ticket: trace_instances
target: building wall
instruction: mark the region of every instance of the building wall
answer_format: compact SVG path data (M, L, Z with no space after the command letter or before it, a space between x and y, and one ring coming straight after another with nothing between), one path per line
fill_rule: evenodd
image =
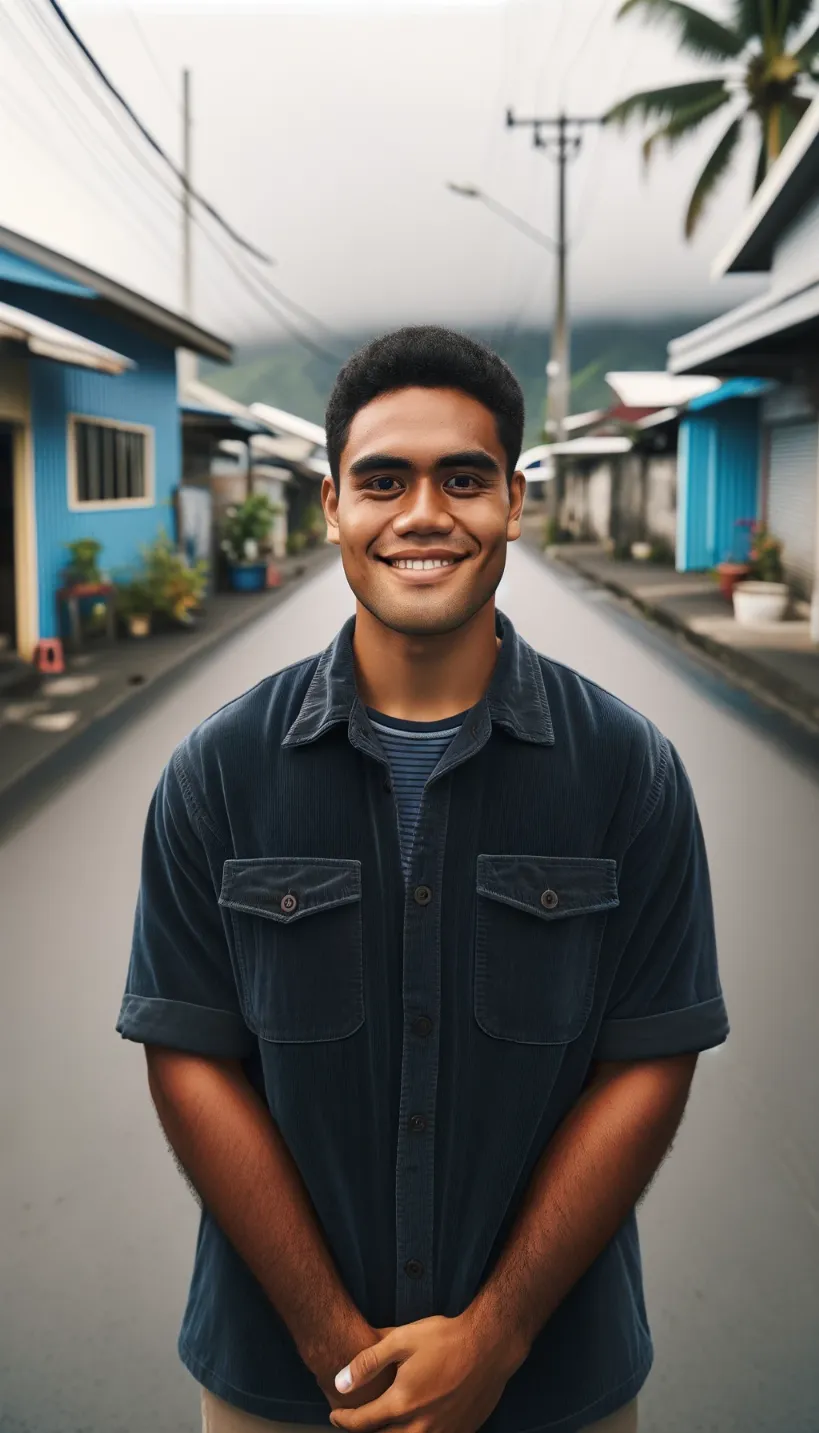
M68 556L64 544L82 538L94 538L103 544L99 565L114 578L139 562L141 544L151 543L162 529L174 535L172 494L181 476L181 445L174 352L137 335L125 336L140 367L120 376L109 376L40 359L31 359L31 412L33 437L35 506L38 541L40 636L59 635L55 595ZM151 506L71 511L68 504L68 418L73 414L144 425L153 431L154 489ZM90 336L123 352L125 347L120 327L112 322Z

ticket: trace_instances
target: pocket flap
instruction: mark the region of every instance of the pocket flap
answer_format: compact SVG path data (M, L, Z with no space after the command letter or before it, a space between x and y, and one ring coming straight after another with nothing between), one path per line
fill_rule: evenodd
M356 860L305 857L301 858L271 857L254 859L231 859L224 863L219 905L285 923L291 923L305 916L359 900L361 893L361 862Z
M571 916L608 910L619 906L616 860L604 858L543 857L520 855L479 855L477 865L477 886L478 894L504 903L551 921Z

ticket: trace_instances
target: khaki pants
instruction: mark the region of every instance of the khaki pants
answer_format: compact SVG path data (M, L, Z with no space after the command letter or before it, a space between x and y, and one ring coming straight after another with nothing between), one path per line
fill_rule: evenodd
M326 1433L330 1425L307 1425L268 1420L247 1413L225 1402L207 1390L202 1389L202 1433L265 1433L274 1433ZM638 1433L637 1398L604 1419L585 1426L588 1433Z

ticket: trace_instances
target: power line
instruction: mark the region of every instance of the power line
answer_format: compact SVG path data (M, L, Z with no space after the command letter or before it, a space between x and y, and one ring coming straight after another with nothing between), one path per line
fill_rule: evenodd
M116 86L112 82L66 14L59 0L45 0L78 47L101 82L125 112L150 146L165 162L182 185L186 184L184 173L154 137ZM267 256L240 235L237 231L201 193L191 187L191 195L220 227L241 247L266 263L270 262Z
M156 75L172 102L177 113L180 111L178 96L173 93L170 83L162 71L135 12L130 5L126 4L124 8L127 14Z
M240 268L235 257L210 231L198 214L194 212L192 221L217 255L226 263L248 294L280 323L293 338L318 357L337 364L341 360L282 314L282 308L299 315L329 335L338 337L350 345L351 339L339 335L307 308L293 299L245 260L247 268ZM151 166L142 151L136 148L115 115L88 83L82 70L73 62L72 53L64 51L32 0L21 0L47 40L54 54L71 78L77 82L148 174L170 198L170 204L159 191L150 189L135 179L141 193L152 200L165 216L177 223L179 214L179 196ZM104 142L104 135L91 128L86 116L81 116L92 141L78 131L71 116L81 114L68 90L53 76L67 103L64 108L59 105L51 91L42 85L42 70L37 52L6 11L5 18L12 25L18 39L38 67L34 69L23 54L23 63L63 122L67 122L86 152L105 176L123 192L119 179L122 169L119 156L107 146L114 168L104 165L95 149L95 143ZM136 215L156 246L156 237L131 198L126 196L130 218Z

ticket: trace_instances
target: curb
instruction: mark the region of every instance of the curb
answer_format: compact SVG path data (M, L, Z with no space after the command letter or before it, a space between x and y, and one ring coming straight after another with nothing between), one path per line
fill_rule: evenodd
M97 753L102 745L150 707L159 695L165 695L181 679L189 676L197 664L269 614L325 568L337 554L334 548L307 560L305 571L275 591L259 610L244 610L232 621L211 632L205 632L173 662L137 687L125 689L59 746L27 769L0 792L0 845L23 825Z
M730 647L694 630L614 581L585 566L582 560L562 558L553 548L548 555L535 543L530 541L529 546L540 554L546 564L552 563L580 574L595 585L609 591L655 624L681 637L687 644L704 652L726 670L730 671L750 693L796 722L813 736L819 736L819 704L800 687L783 677L776 677L744 652Z

